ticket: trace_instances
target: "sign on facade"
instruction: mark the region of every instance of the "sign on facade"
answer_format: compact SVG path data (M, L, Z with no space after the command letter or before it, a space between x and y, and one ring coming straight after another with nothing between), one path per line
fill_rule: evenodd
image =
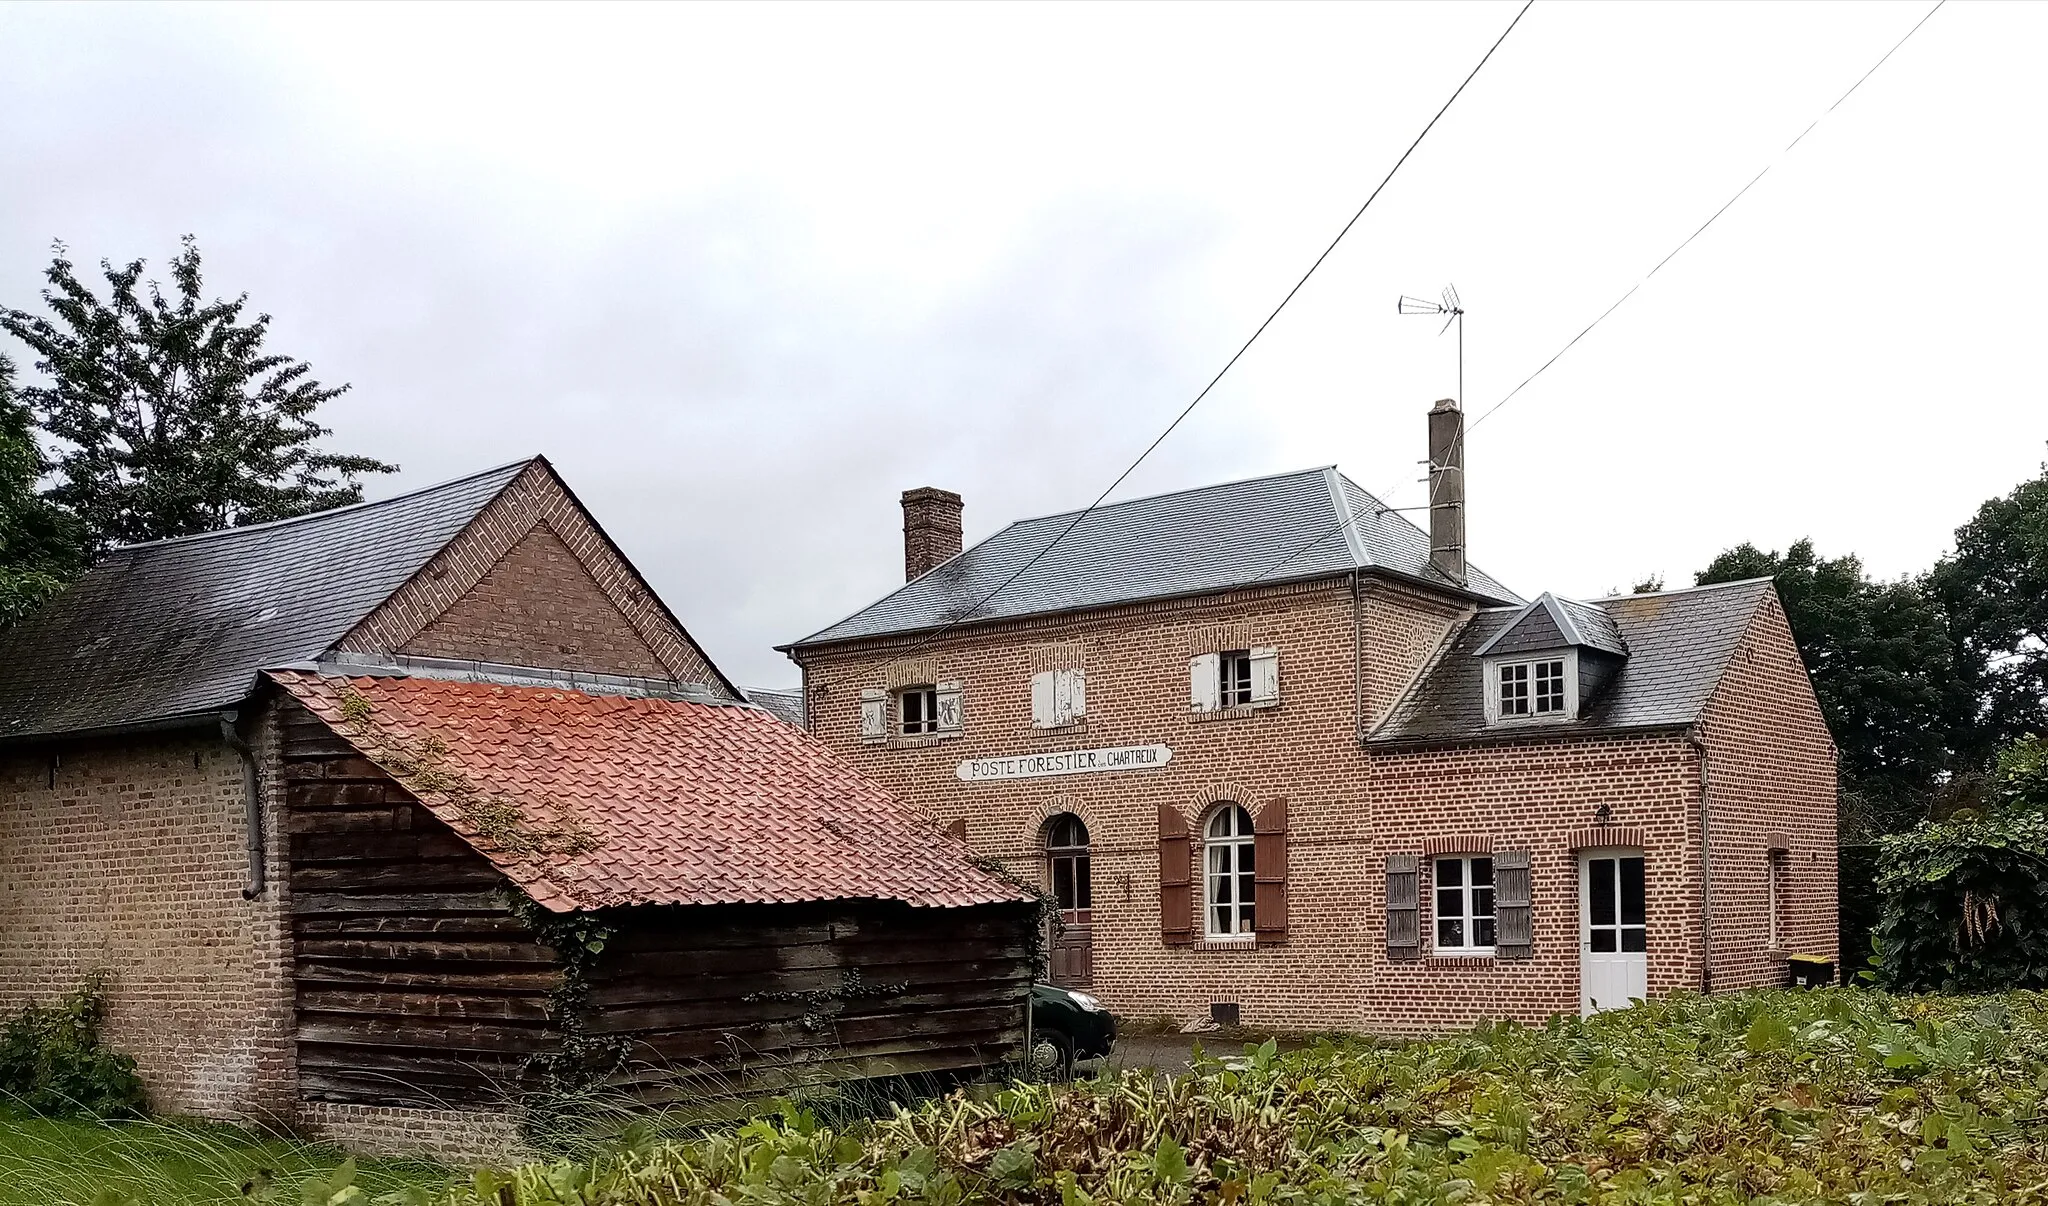
M1165 766L1172 758L1172 750L1162 744L1022 755L1004 758L972 759L960 762L956 770L957 777L964 782L982 782L1088 773L1151 769Z

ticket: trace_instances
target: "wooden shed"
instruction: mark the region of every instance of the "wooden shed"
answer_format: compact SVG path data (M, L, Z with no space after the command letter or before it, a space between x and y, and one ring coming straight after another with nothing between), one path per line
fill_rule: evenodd
M643 1100L768 1091L849 1078L970 1071L1014 1056L1023 1041L1037 917L1036 898L977 865L963 843L918 817L804 733L753 707L665 696L647 684L494 680L476 670L331 665L271 673L282 695L279 756L289 834L298 1083L304 1100L450 1108L498 1107L533 1095L552 1071L591 1076Z

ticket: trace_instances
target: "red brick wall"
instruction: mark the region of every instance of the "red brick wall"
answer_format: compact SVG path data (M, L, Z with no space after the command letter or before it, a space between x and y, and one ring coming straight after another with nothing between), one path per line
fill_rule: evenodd
M1579 856L1570 848L1574 832L1597 828L1595 809L1610 806L1614 831L1639 831L1648 885L1648 989L1653 995L1698 988L1697 762L1682 735L1605 740L1548 741L1377 754L1373 760L1373 851L1366 873L1371 883L1367 947L1361 954L1370 966L1366 1025L1376 1033L1438 1032L1497 1017L1537 1022L1554 1013L1576 1013L1580 1006ZM1514 848L1530 851L1533 957L1527 961L1424 959L1418 962L1390 962L1385 945L1385 855L1395 852L1423 855L1421 928L1425 956L1433 933L1430 854L1483 853Z
M1126 1017L1205 1018L1213 1001L1237 1001L1246 1026L1425 1033L1504 1016L1533 1021L1579 1008L1579 886L1573 835L1596 827L1596 808L1644 849L1650 890L1649 991L1658 994L1700 986L1699 755L1683 733L1362 753L1355 736L1360 695L1368 728L1442 644L1468 609L1417 590L1368 580L1358 615L1346 580L970 628L894 661L887 644L804 653L813 731L899 796L947 823L964 818L971 845L1036 874L1044 819L1071 810L1090 825L1094 874L1094 990ZM1781 615L1754 633L1707 723L1716 812L1715 848L1759 850L1758 817L1798 834L1787 924L1798 941L1820 951L1833 916L1832 762ZM1254 811L1278 797L1290 800L1288 943L1243 949L1170 947L1161 942L1156 815L1162 803L1178 810L1192 832L1195 907L1201 906L1200 827L1212 802L1232 798ZM1446 852L1462 838L1531 852L1534 958L1524 961L1390 963L1385 950L1385 855ZM1259 645L1280 648L1281 705L1216 719L1188 715L1187 661L1193 653ZM856 730L861 689L955 678L965 685L964 734L863 745ZM1154 743L1171 746L1174 758L1164 769L967 784L954 768L968 758ZM1785 966L1742 945L1763 916L1737 877L1737 854L1717 862L1715 950L1719 987L1780 980ZM1088 676L1088 721L1065 731L1031 728L1029 694L1034 646L1078 640ZM1428 865L1422 885L1424 939L1431 933ZM1764 800L1755 817L1743 818L1735 800ZM1363 641L1362 666L1354 665L1354 624Z
M893 663L885 650L840 650L813 657L805 669L814 732L907 802L929 809L941 823L966 817L970 844L1027 872L1040 873L1041 825L1051 814L1073 810L1091 829L1094 890L1094 989L1126 1017L1207 1017L1211 1001L1238 1001L1246 1025L1297 1028L1363 1025L1366 982L1358 953L1365 940L1369 882L1360 870L1369 847L1364 762L1356 742L1353 600L1348 580L1256 590L1219 600L1149 604L951 635L938 650ZM1197 833L1214 801L1232 798L1254 812L1281 796L1290 799L1290 919L1285 946L1167 948L1161 941L1156 825L1159 805L1175 807ZM949 679L964 684L964 736L883 747L862 745L857 732L858 698L863 687ZM1189 714L1189 659L1197 653L1270 644L1280 650L1280 705L1200 718ZM954 771L965 758L1156 743L1172 747L1172 761L1158 769L966 785ZM1056 640L1081 642L1088 681L1088 719L1074 728L1045 731L1030 726L1032 648ZM1412 641L1397 635L1388 649L1369 643L1429 621L1389 615L1365 624L1365 663L1405 678L1397 667L1420 662ZM1367 611L1409 607L1403 592L1367 592Z
M240 760L211 729L11 750L0 756L0 949L0 1008L10 1012L29 1000L51 1001L95 967L113 972L105 1041L135 1056L156 1110L269 1120L289 1118L293 1106L287 940L282 922L288 906L278 825L269 826L268 887L254 902L241 896L247 875L245 807ZM251 742L266 761L275 745L266 722ZM276 817L275 776L264 776L271 818Z
M508 554L543 526L568 550L663 668L659 676L705 685L736 698L715 667L613 546L547 465L536 460L509 485L447 547L336 645L339 652L388 653L407 648L432 624L485 580ZM525 659L527 664L551 668L574 668L559 650L544 660ZM545 592L561 588L555 579L537 578ZM536 642L533 658L542 658L547 644ZM543 599L526 610L532 615L549 602Z
M1786 952L1835 957L1838 942L1837 803L1834 747L1811 689L1782 608L1772 595L1757 616L1705 712L1701 738L1707 751L1713 908L1714 987L1725 989L1784 982ZM1768 846L1781 838L1789 848L1775 862L1779 891L1780 943L1777 951L1768 950L1767 876L1774 873Z
M542 523L513 545L479 581L401 648L401 653L664 679L670 672L568 546L548 525Z

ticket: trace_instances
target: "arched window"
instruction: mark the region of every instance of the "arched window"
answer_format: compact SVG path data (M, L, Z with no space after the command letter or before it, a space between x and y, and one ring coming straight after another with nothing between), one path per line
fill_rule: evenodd
M1209 937L1231 937L1255 933L1254 903L1255 899L1254 827L1249 813L1237 804L1225 803L1215 810L1205 828L1205 893L1207 928Z
M1079 817L1067 812L1053 818L1046 826L1046 853L1052 890L1058 908L1069 913L1093 908L1088 830Z

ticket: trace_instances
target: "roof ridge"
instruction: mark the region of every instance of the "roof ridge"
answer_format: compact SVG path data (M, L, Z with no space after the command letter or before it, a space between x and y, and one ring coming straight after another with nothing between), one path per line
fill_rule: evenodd
M410 500L422 495L445 489L546 459L542 454L531 456L410 490L388 497L319 510L255 524L233 526L179 536L112 546L107 550L110 554L266 530Z
M998 532L1024 524L1064 518L1084 513L1094 514L1133 504L1255 483L1322 473L1337 468L1333 463L1303 469L1262 474L1123 499L1093 507L1086 507L1016 519Z
M1750 578L1649 592L1636 593L1632 592L1607 595L1593 599L1578 601L1590 606L1639 598L1649 598L1756 585L1762 583L1774 583L1775 579L1771 576L1759 576Z

